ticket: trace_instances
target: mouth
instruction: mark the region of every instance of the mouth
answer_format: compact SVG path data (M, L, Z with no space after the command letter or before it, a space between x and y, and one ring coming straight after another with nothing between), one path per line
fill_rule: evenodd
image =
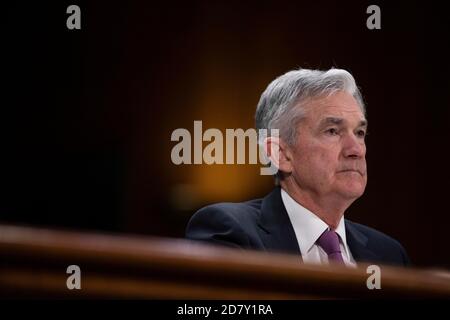
M341 170L337 172L340 173L357 173L362 176L363 176L363 173L361 171L354 169L344 169L346 170Z

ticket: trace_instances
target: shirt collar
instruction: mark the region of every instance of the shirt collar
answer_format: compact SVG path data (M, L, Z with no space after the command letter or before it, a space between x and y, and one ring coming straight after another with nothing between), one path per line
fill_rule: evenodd
M316 215L312 212L304 207L293 199L287 192L281 189L281 197L292 224L299 244L300 250L302 254L307 254L312 247L323 232L330 228L328 225ZM345 222L344 216L342 217L335 231L340 237L346 251L346 255L348 253L348 249L346 241Z

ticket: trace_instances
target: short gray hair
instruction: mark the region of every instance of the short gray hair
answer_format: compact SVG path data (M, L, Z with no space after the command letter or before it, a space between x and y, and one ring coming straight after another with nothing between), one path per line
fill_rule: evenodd
M296 140L296 126L298 122L304 115L304 110L303 106L312 98L327 96L339 91L343 91L348 93L353 96L359 105L365 116L365 106L359 89L352 75L346 70L333 68L326 71L305 69L301 69L290 71L280 76L270 83L266 89L262 94L257 107L255 117L257 129L267 129L270 136L270 130L275 129L279 129L279 136L285 140L289 145L294 145Z

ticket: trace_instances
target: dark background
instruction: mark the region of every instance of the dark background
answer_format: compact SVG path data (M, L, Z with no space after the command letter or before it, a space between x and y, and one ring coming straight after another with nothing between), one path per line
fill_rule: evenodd
M203 128L252 128L255 108L261 93L276 76L298 67L327 69L333 66L347 69L355 76L367 104L369 124L368 153L369 182L365 195L353 204L346 214L347 218L376 228L402 241L416 265L450 268L448 187L450 158L447 151L449 144L449 19L443 4L427 2L384 3L359 1L225 1L103 2L59 1L2 5L1 25L0 182L0 223L175 237L182 237L189 217L204 204L220 201L240 201L263 196L271 190L273 183L270 177L259 175L259 165L208 165L175 166L170 160L172 130L186 128L193 133L193 120L203 120ZM382 30L368 30L366 9L372 3L381 7ZM66 9L71 3L81 6L81 30L68 30Z

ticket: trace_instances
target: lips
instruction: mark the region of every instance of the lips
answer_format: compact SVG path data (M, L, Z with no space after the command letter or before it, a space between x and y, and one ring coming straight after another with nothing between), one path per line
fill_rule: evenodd
M350 172L354 172L358 173L362 176L365 174L361 173L363 172L357 169L344 169L337 172L339 173Z

